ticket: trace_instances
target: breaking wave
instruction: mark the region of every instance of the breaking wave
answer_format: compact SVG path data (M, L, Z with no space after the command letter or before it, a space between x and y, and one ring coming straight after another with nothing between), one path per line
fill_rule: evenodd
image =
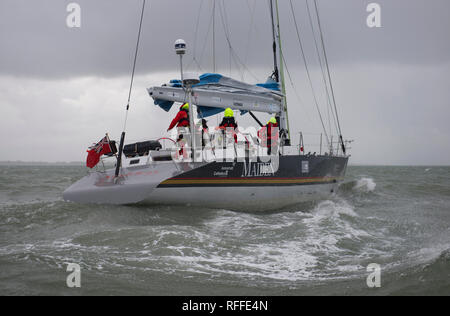
M356 182L353 188L358 191L367 192L372 192L375 190L376 184L372 178L368 178L364 177L356 181Z
M377 185L373 178L367 177L361 177L361 178L354 180L347 181L343 183L340 184L338 189L338 193L342 193L346 194L353 193L371 193L375 191Z

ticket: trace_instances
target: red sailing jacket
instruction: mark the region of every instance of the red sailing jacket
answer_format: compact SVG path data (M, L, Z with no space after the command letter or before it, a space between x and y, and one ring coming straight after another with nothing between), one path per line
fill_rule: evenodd
M276 123L270 123L270 122L259 131L258 132L258 136L263 142L267 147L267 143L270 139L271 142L271 146L274 146L279 137L278 133L275 131L278 130L278 124ZM274 129L273 132L273 136L272 133L272 129Z
M176 116L172 121L168 129L168 131L170 130L177 125L177 127L186 127L190 125L188 113L186 110L181 109Z

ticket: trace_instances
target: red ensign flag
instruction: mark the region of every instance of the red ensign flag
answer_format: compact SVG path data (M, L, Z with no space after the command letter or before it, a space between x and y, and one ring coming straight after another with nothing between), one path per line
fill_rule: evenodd
M87 153L88 151L88 154L86 164L87 167L92 168L97 165L97 164L100 160L100 157L105 154L107 154L111 152L111 148L109 142L109 140L107 136L106 136L96 144L88 148Z

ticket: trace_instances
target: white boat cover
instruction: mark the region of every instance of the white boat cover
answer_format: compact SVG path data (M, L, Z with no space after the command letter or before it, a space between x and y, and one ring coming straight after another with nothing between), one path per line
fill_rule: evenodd
M251 85L219 74L212 74L208 73L200 76L200 83L193 86L193 103L199 107L199 113L201 117L205 117L219 113L225 108L229 107L236 110L275 113L280 113L282 104L283 95L279 90L279 84L270 79L264 84ZM171 80L171 82L160 87L152 87L147 89L150 96L155 100L155 104L167 111L169 111L174 102L187 102L187 95L185 89L182 88L180 80Z

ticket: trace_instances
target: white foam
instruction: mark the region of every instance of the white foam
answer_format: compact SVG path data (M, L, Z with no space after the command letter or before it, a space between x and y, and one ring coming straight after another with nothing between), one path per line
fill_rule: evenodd
M312 214L314 214L315 219L321 221L319 220L325 219L331 217L338 217L341 215L345 215L353 217L358 217L353 208L350 204L344 200L335 201L327 200L319 203L313 211Z
M166 256L165 260L169 260L178 266L176 270L184 270L196 273L216 274L219 273L252 279L256 278L263 278L275 280L288 280L292 281L301 280L307 280L313 276L314 267L317 265L317 258L314 256L304 251L304 244L300 241L291 241L287 242L267 244L263 245L249 245L242 248L238 253L228 254L197 249L199 256Z
M371 192L375 190L376 184L372 178L363 177L357 181L354 187L354 189L362 192Z
M367 236L366 232L354 228L348 221L348 217L359 217L346 201L323 201L310 213L301 212L267 215L263 218L249 214L238 214L225 211L220 212L203 226L196 228L194 233L182 231L186 237L176 244L168 246L163 243L159 246L173 251L162 255L155 248L140 252L138 258L127 258L128 260L141 262L152 261L158 253L158 262L151 268L167 270L169 266L174 271L218 276L220 274L253 280L257 279L279 281L317 280L343 277L339 271L354 271L357 264L347 250L340 247L339 242L348 239L357 239L362 236ZM299 230L299 233L287 238L283 235L286 229ZM244 236L248 241L247 245L236 243L236 239ZM336 260L345 258L338 269ZM323 270L324 264L328 269Z
M112 267L153 271L172 274L180 274L186 278L193 277L197 274L213 278L229 279L231 282L254 281L272 285L276 282L292 282L308 280L326 280L347 277L353 273L357 273L360 260L346 248L342 246L342 242L357 239L368 234L364 231L358 230L355 222L361 219L349 203L340 199L319 203L310 213L302 211L259 215L226 211L218 211L212 216L205 217L197 225L158 225L142 227L131 227L113 230L117 234L131 230L131 236L139 236L128 243L115 243L116 239L108 240L108 246L95 234L109 232L102 228L94 231L82 232L68 239L59 239L50 243L46 241L38 245L38 249L31 252L45 253L52 256L51 264L62 264L80 257L86 258L83 263L87 268L107 273ZM89 236L87 244L77 240L87 234ZM0 248L0 253L9 250ZM25 252L19 249L19 253Z

